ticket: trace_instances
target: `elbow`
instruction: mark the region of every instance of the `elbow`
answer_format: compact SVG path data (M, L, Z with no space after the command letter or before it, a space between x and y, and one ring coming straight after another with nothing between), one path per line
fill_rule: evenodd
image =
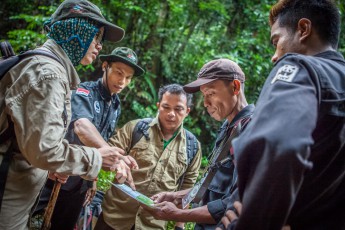
M90 122L87 118L82 118L80 119L79 119L75 121L74 122L74 132L78 137L81 141L83 139L83 135L84 136L86 131L88 130L87 123Z

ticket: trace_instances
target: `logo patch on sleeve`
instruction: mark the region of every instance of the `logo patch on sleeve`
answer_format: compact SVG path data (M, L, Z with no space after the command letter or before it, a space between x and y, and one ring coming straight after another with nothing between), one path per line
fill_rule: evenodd
M87 96L89 95L90 91L82 88L78 88L76 91L76 94L80 95Z
M99 101L95 101L94 104L94 108L96 112L96 113L100 113L100 105Z
M271 84L275 83L278 79L279 80L287 82L292 82L297 73L299 69L297 66L291 65L285 65L281 67L280 67L277 72L274 78L272 79Z

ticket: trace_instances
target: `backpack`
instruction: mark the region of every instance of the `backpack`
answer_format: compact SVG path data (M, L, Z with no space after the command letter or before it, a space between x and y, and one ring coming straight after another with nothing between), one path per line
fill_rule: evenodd
M77 222L73 230L91 230L93 229L102 210L101 204L102 204L104 196L105 193L101 191L97 190L95 196L89 205L83 207Z
M149 125L152 121L154 119L150 118L143 118L136 124L133 130L132 135L132 139L129 151L144 135L146 140L150 140L149 134L148 133ZM186 133L186 137L187 157L187 165L189 166L194 158L199 149L199 147L197 139L191 132L186 129L184 129ZM179 182L178 190L180 190L184 179L185 173L180 177Z
M31 56L38 55L42 55L53 59L63 65L59 58L53 54L43 50L30 50L26 52L16 55L15 54L11 45L8 41L3 41L5 42L0 42L0 49L2 57L0 60L0 81L9 70L25 58ZM8 172L11 160L14 154L12 150L13 148L12 144L4 155L3 159L0 166L0 213L1 211L1 206ZM11 138L15 137L13 123L9 117L8 122L9 122L8 127L4 132L0 134L0 138L1 142L5 142ZM64 108L64 114L67 114L66 108ZM67 121L67 115L66 117L66 121L64 117L65 124Z

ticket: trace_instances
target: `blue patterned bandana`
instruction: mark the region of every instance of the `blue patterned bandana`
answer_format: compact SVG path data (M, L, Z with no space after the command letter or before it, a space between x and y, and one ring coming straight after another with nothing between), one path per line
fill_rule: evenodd
M69 19L58 21L53 24L50 28L50 30L47 36L52 39L58 44L59 44L66 53L74 66L77 66L85 55L95 35L99 30L94 21L82 18L69 18Z

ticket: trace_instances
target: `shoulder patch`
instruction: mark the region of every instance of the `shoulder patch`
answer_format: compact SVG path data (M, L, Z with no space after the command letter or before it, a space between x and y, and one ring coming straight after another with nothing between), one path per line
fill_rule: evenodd
M99 101L95 101L94 104L94 108L96 113L100 113L100 105Z
M76 94L80 95L87 96L89 95L90 91L83 88L79 88L76 90Z
M274 78L272 79L271 84L275 83L278 79L279 80L287 82L292 82L292 81L296 75L299 69L297 66L291 65L285 65L281 67L280 67L277 72Z

